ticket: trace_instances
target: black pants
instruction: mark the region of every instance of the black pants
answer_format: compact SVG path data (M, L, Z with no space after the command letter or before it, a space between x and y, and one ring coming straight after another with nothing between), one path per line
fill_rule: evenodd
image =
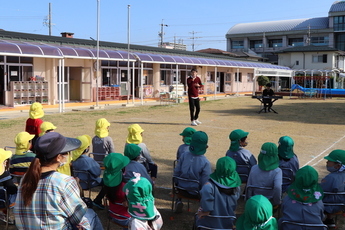
M270 110L273 104L271 99L264 99L263 102L265 110L266 111L267 107L269 111Z
M197 120L200 112L200 100L199 98L195 99L193 99L189 97L189 103L190 115L191 121L196 120Z

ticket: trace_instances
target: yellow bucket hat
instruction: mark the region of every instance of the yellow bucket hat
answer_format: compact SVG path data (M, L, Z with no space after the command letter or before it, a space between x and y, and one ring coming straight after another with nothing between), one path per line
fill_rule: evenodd
M30 107L29 116L31 119L35 119L42 118L44 116L43 105L38 102L33 103Z
M108 128L110 125L110 124L105 118L101 118L96 121L95 135L99 137L99 138L103 138L108 136L109 134Z
M19 132L14 139L14 143L16 144L16 148L15 153L17 155L23 155L29 150L30 146L30 145L29 141L33 139L35 136L36 135L32 135L27 132Z
M86 148L90 146L92 140L90 136L88 135L81 135L83 136L78 136L77 139L81 141L81 146L77 149L73 151L72 152L72 161L74 161L78 159L82 154Z
M128 134L126 142L129 143L135 144L139 144L142 143L142 137L141 133L144 131L140 126L139 124L133 124L128 127Z
M40 126L40 132L39 136L43 136L46 132L46 131L50 130L54 130L58 127L54 126L51 122L43 122Z
M11 158L12 154L12 152L11 151L7 151L1 148L0 149L0 175L2 175L4 173L5 169L5 167L3 163L8 159Z

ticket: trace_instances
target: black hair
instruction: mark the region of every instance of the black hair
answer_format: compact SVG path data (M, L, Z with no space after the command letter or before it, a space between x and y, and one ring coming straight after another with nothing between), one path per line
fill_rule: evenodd
M272 84L271 83L267 83L266 86L267 87L272 87Z

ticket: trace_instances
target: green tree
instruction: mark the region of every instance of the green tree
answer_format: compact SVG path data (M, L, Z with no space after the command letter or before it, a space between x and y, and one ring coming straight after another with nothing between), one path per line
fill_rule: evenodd
M262 76L258 76L257 81L259 86L264 86L268 83L270 83L270 81L268 77L266 76L260 75Z

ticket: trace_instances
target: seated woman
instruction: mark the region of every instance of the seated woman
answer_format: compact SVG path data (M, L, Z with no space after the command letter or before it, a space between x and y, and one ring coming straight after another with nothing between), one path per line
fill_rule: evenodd
M27 132L21 132L16 135L16 136L14 140L16 147L15 154L11 157L10 166L10 173L18 175L24 175L36 155L31 151L30 150L32 147L32 139L36 136L31 134Z
M122 171L126 165L128 165L130 161L129 158L119 153L109 153L104 159L104 163L105 169L103 177L106 193L106 195L109 201L109 210L116 214L111 214L112 221L116 223L121 226L128 226L130 216L127 210L127 202L125 194L123 188L126 184L123 180L123 173Z
M278 145L279 165L280 168L282 169L283 177L282 193L284 193L289 185L293 182L296 173L299 168L299 162L297 156L294 152L293 148L294 146L294 142L292 138L288 136L281 136L279 140Z
M144 130L137 124L133 124L128 127L128 135L126 141L126 145L129 144L134 144L138 145L141 149L140 158L138 162L143 164L144 165L151 176L151 180L154 182L157 177L158 167L152 159L152 158L148 149L145 143L143 143L143 134Z
M15 202L17 194L17 187L13 182L12 178L9 172L4 169L6 169L6 165L8 165L10 157L12 156L12 152L11 151L7 151L1 148L0 149L0 186L4 187L5 188L7 192L8 200L7 202L9 202L10 206L13 206ZM7 210L0 212L0 220L5 221L6 211ZM1 199L5 199L5 194L1 192L0 193L0 197ZM2 202L0 206L1 209L5 208L5 206L1 206L4 204ZM13 220L9 220L9 224L13 224Z
M267 142L262 145L260 153L258 157L258 165L253 166L249 175L247 183L246 198L247 199L254 195L263 195L271 200L272 204L277 208L281 203L281 199L282 177L282 172L279 166L278 147L273 143Z
M244 213L239 218L236 223L236 229L239 230L277 230L278 228L277 222L273 215L273 210L272 205L269 200L265 197L261 195L255 195L248 200L245 205L245 209Z
M241 180L236 170L236 163L232 158L228 157L223 157L217 160L216 169L211 175L210 173L210 178L206 184L202 188L200 192L201 198L200 203L200 207L197 214L196 226L201 226L210 227L213 229L233 229L233 221L229 218L211 218L207 215L220 216L235 216L235 210L237 205L237 201L240 196L240 190Z
M318 174L316 170L312 167L307 165L297 171L296 175L295 180L289 187L287 191L287 195L284 199L281 207L282 211L282 217L279 221L279 225L281 229L288 230L302 230L305 228L294 225L288 226L282 226L282 221L289 221L301 223L312 224L323 224L322 219L323 221L324 216L323 212L324 206L322 201L323 195L323 191L321 187L318 182Z
M19 187L18 194L14 208L14 212L17 229L72 229L72 227L78 227L81 229L90 229L90 225L88 221L84 216L87 211L87 207L80 196L80 192L76 180L72 177L56 172L58 166L66 163L68 153L73 150L77 149L81 144L79 140L72 138L67 138L56 132L50 132L38 138L35 145L36 157L30 166L27 172L23 178Z
M152 194L152 185L146 178L140 177L140 173L136 173L134 177L128 181L124 187L124 190L126 194L128 203L128 211L132 218L130 219L128 229L131 230L152 230L150 229L159 230L162 228L163 222L161 215L156 208L154 204L154 198Z
M100 209L104 209L104 204L103 206L102 201L105 195L105 191L103 187L103 181L101 177L100 179L101 174L101 170L99 164L92 158L87 155L91 142L91 137L88 135L83 135L76 138L81 141L81 146L77 149L72 152L72 166L73 170L80 171L85 171L89 173L91 181L91 188L98 186L102 186L101 190L95 199L94 198L93 204ZM88 175L85 173L74 172L73 175L81 180L79 183L84 190L90 189L88 184L84 182L88 180Z

